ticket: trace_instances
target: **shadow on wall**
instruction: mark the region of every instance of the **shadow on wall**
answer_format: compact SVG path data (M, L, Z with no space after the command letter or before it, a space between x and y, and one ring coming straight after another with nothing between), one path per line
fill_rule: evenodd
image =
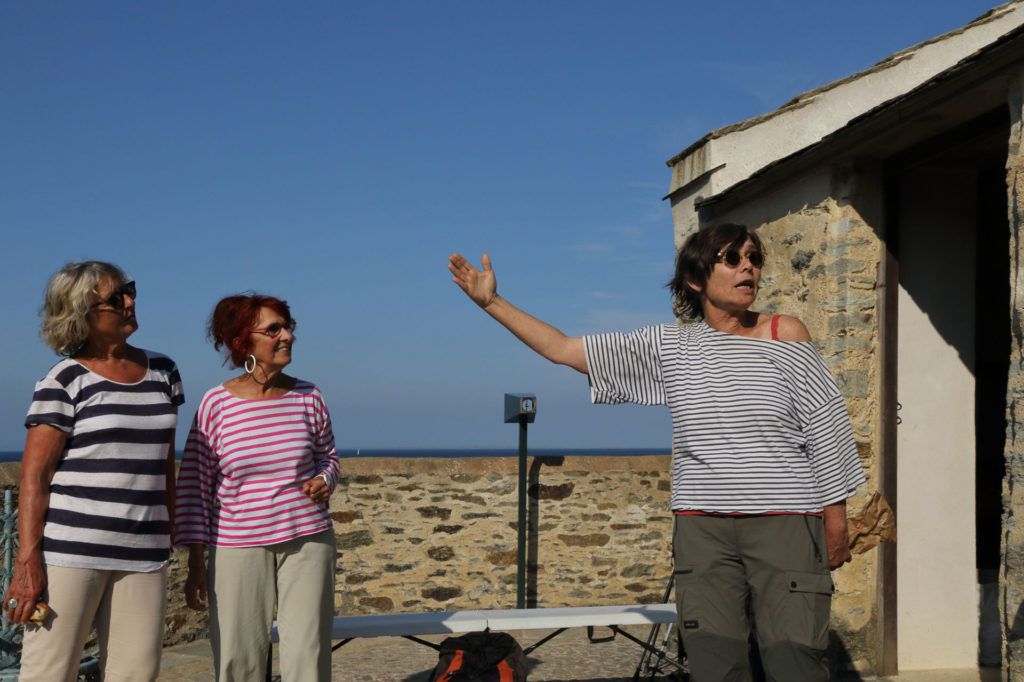
M540 475L543 467L560 467L564 465L565 457L557 456L550 457L535 457L531 462L527 478L527 504L526 579L526 608L537 608L538 588L539 545L539 499L547 496L545 490L540 483Z
M873 673L867 678L860 672L854 669L854 664L852 656L836 632L830 630L829 637L829 661L832 674L831 679L847 682L859 682L866 679L876 680Z
M1007 642L1010 643L1024 640L1024 601L1018 607L1014 615L1011 627L1007 633Z

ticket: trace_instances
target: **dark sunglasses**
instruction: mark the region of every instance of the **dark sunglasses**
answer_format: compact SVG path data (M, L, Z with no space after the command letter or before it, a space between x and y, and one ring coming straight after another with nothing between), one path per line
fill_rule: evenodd
M717 256L719 261L725 263L728 267L733 268L738 267L741 263L744 257L737 249L729 249L723 252L719 252ZM762 252L758 251L752 251L745 255L753 267L760 268L764 265L764 257Z
M286 329L290 332L294 332L296 325L295 320L291 320L285 324L279 323L274 323L263 328L255 328L247 330L251 333L258 333L263 334L271 338L278 338L284 329Z
M136 284L133 280L124 284L113 292L105 299L91 305L94 308L105 304L117 310L123 310L125 305L125 296L129 297L134 300L136 299Z

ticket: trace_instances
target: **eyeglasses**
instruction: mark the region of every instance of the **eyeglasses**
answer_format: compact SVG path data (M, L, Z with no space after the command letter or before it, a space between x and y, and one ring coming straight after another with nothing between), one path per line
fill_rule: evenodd
M291 320L284 324L276 322L263 328L255 328L247 330L251 333L258 333L263 334L271 338L276 339L281 335L282 331L286 329L290 332L294 332L296 325L295 320Z
M89 306L93 308L106 304L116 310L123 310L125 306L125 296L129 297L134 300L137 292L135 281L129 281L124 284L113 292L106 298Z
M756 268L761 268L764 263L764 257L762 252L758 251L752 251L746 254L741 254L737 249L728 249L717 254L718 260L731 268L738 267L745 256L752 266Z

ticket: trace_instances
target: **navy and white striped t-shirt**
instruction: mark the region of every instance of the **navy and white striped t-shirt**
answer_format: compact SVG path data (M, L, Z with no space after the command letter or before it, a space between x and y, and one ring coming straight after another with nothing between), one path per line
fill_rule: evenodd
M820 512L825 505L841 502L865 481L843 398L829 370L811 342L788 342L744 337L721 332L703 322L684 326L669 324L639 329L627 334L617 333L583 337L593 402L611 404L668 405L673 423L673 510L729 513Z
M49 505L43 532L42 553L44 563L57 566L142 572L157 571L169 557L170 537L166 501L166 462L177 421L176 407L184 402L182 383L174 361L163 355L145 350L149 369L140 382L125 384L106 379L71 358L60 361L36 385L25 426L48 424L68 433L65 448L50 485Z

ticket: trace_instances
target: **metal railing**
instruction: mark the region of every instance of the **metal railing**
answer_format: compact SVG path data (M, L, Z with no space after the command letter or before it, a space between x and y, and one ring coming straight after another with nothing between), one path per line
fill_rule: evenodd
M3 509L0 513L0 555L2 559L0 570L0 596L5 595L13 577L14 560L17 554L19 543L17 528L18 518L18 509L14 506L12 491L8 489L4 493ZM6 609L0 611L0 681L19 680L20 664L24 626L9 622ZM94 651L83 654L79 670L78 679L83 682L99 682L99 654Z

